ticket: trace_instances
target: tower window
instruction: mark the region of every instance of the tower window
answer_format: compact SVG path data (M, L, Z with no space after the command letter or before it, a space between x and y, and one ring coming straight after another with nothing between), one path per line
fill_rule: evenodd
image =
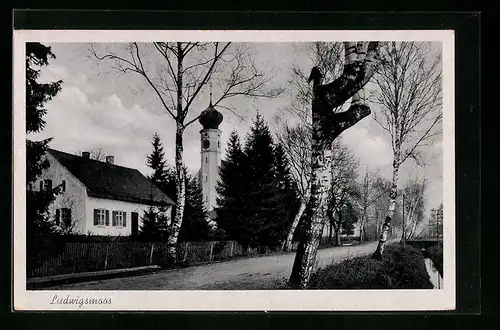
M208 176L206 175L204 175L204 181L207 182L208 180Z
M208 157L205 157L205 163L208 163Z

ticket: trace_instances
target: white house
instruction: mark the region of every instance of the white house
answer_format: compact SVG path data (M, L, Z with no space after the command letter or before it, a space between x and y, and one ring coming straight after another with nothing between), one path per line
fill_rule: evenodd
M42 172L32 189L52 189L60 186L61 192L50 206L49 211L58 223L64 223L64 227L70 227L74 233L113 236L133 236L139 233L142 222L142 216L149 206L163 204L167 209L167 214L174 202L142 174L138 170L116 165L113 156L107 156L105 162L90 159L88 152L83 152L81 156L71 154L55 150L49 149L45 156L51 166Z

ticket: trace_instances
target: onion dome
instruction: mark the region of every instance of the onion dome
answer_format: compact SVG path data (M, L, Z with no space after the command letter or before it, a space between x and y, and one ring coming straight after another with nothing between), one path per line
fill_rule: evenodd
M223 115L218 111L216 110L212 104L212 102L210 102L210 103L206 110L202 111L201 115L200 113L199 121L203 127L203 129L218 129L218 128L221 123L223 119Z

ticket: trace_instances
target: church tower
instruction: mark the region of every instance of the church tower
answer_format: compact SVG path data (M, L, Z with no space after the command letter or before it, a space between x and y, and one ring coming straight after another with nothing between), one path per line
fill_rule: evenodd
M221 130L218 128L223 119L222 114L216 110L212 104L212 96L210 91L210 103L207 109L200 114L199 121L203 128L200 132L201 152L201 156L200 181L203 193L204 203L209 215L216 205L216 198L217 194L216 190L216 186L219 179L218 169L221 163L221 144L220 140L221 136Z

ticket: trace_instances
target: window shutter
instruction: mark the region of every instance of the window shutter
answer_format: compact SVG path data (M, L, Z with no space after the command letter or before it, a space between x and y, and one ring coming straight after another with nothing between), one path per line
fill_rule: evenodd
M108 226L109 226L109 210L105 210L105 225Z
M124 210L123 215L123 227L126 227L126 216L127 214Z
M117 223L116 219L117 221L117 211L112 211L112 226L116 226L117 225L116 221Z
M39 183L40 191L43 191L44 189L43 190L44 186L44 182L42 179Z
M65 208L64 211L64 217L63 219L64 225L68 227L71 226L71 209L69 208Z
M55 220L56 225L59 225L60 221L60 209L56 209Z
M98 209L94 209L94 225L96 225L96 227L99 223L98 217L99 219Z

